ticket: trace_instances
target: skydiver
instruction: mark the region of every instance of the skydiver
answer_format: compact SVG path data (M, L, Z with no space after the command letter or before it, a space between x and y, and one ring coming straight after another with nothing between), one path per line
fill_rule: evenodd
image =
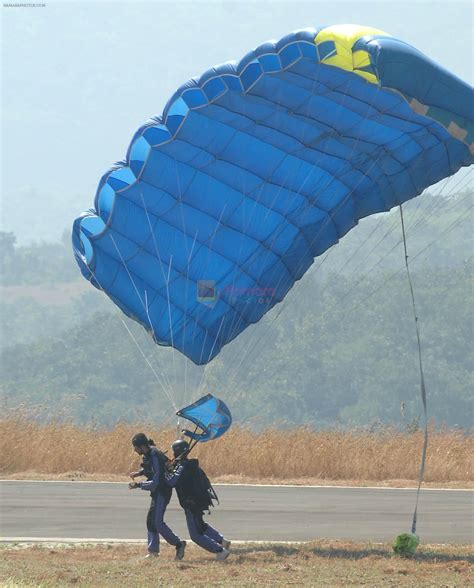
M189 443L180 439L171 444L176 466L174 470L165 474L166 483L171 487L175 487L179 502L184 510L190 538L198 545L209 552L216 554L216 559L220 561L227 559L231 542L225 539L222 534L206 523L203 519L204 510L208 506L199 503L196 493L196 488L193 483L198 473L198 460L188 460Z
M156 448L152 439L148 439L144 433L137 433L131 440L134 451L139 455L143 456L142 469L136 472L132 472L128 475L133 479L140 476L145 476L147 481L129 483L129 489L140 489L151 492L151 504L147 516L146 522L148 534L148 554L145 558L153 558L158 556L160 548L160 534L170 544L176 547L176 560L183 560L186 542L180 539L168 526L164 521L164 514L171 497L172 489L165 481L165 466L167 459L165 455Z

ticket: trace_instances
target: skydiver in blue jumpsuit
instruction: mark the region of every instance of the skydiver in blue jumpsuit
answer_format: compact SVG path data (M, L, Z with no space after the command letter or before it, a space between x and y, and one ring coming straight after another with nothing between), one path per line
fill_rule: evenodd
M194 474L194 466L197 465L197 460L188 460L187 457L189 446L187 442L183 440L178 440L172 444L173 453L177 464L173 472L166 473L165 477L166 483L171 487L175 487L180 504L184 510L188 529L191 539L198 545L208 551L216 554L216 559L222 561L226 559L229 555L230 541L226 540L221 533L216 530L203 520L203 510L195 502L192 489L193 489L192 478Z
M152 499L146 522L148 533L148 552L147 559L159 555L160 543L160 535L170 544L176 547L176 560L181 560L184 556L186 542L180 539L168 526L164 521L164 514L171 497L172 489L165 483L165 461L162 455L154 445L153 439L148 439L143 433L138 433L132 439L132 444L136 453L143 456L142 470L130 473L132 479L139 476L146 476L147 480L139 483L132 482L128 485L130 489L138 488L149 491Z

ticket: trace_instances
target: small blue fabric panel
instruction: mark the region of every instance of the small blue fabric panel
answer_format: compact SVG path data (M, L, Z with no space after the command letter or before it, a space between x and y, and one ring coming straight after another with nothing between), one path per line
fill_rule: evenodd
M363 37L354 47L368 52L382 85L371 83L352 72L320 62L334 50L333 45L315 47L316 30L309 29L288 35L277 43L265 43L238 62L223 64L184 84L169 101L161 118L150 119L134 136L125 161L116 164L100 181L94 207L75 221L73 228L73 248L82 273L94 286L105 291L123 312L141 323L159 344L173 346L198 364L207 364L227 344L281 300L317 257L339 241L362 217L388 210L420 194L426 188L474 162L469 136L474 97L472 88L406 44L391 38Z
M223 401L209 394L190 405L178 411L176 414L192 422L203 431L201 432L192 432L187 430L183 432L189 437L200 442L205 442L220 437L228 430L232 423L232 417L229 409Z

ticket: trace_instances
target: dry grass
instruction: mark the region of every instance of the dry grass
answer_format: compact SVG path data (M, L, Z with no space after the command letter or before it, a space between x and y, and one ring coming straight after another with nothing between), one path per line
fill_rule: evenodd
M422 438L421 432L406 434L391 430L375 433L358 431L350 432L325 431L316 432L301 428L281 434L278 430L272 429L259 433L234 427L222 439L198 446L193 453L200 458L211 479L230 482L263 481L267 482L328 483L343 481L362 484L369 482L384 484L388 481L393 485L411 485L417 480ZM143 430L162 448L168 448L175 437L174 430L158 431L150 430L141 425L118 424L110 430L87 428L61 423L40 424L21 416L0 419L0 474L5 477L67 477L105 479L119 479L137 467L138 459L131 449L130 440L134 433ZM425 479L427 483L470 487L474 481L473 463L474 447L474 436L468 436L458 431L431 431Z
M104 587L137 586L329 586L365 585L372 586L473 586L474 556L469 546L425 546L411 559L402 559L393 555L389 545L358 544L338 541L324 542L320 541L300 545L250 544L235 546L229 559L223 563L214 561L211 555L197 548L188 548L184 562L173 562L174 549L164 548L159 560L143 561L144 548L128 545L55 545L21 546L5 545L0 551L0 586L39 586L43 587L68 585Z

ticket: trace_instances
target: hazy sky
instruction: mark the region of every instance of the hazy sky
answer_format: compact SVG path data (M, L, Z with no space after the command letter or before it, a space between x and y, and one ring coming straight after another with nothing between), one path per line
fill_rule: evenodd
M57 239L80 212L92 205L98 181L111 164L123 158L133 133L150 116L161 113L168 98L180 84L217 63L240 58L250 49L270 38L279 38L294 29L339 23L357 23L379 28L412 44L467 81L473 84L473 10L471 1L415 2L380 1L376 2L299 1L245 2L216 1L170 2L46 1L46 6L34 8L2 8L2 194L1 229L15 231L21 242L40 238Z

